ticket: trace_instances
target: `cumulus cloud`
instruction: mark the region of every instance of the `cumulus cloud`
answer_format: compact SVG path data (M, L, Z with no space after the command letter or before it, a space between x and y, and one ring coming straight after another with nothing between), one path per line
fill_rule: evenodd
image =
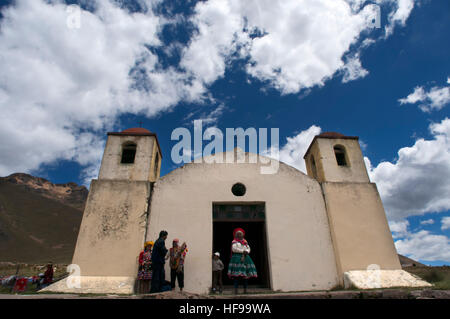
M201 120L205 126L210 126L215 125L218 121L220 117L226 109L225 104L221 103L219 105L209 112L208 113L204 112L200 114L196 120Z
M404 220L394 221L390 221L389 224L395 243L397 251L401 254L417 260L428 261L450 261L450 239L444 235L437 235L425 230L420 230L416 232L411 232L409 229L410 224L408 220ZM433 219L429 219L421 222L422 225L428 225L434 223ZM450 219L450 217L443 217L446 218Z
M390 221L389 224L390 229L393 234L393 239L400 238L407 236L409 232L408 233L409 221L407 220L403 220L399 221Z
M358 55L357 55L348 59L347 63L343 66L344 76L342 82L345 83L361 78L365 77L369 72L365 69L362 66Z
M423 87L416 87L413 92L414 93L409 94L406 98L399 99L400 104L413 104L415 103L424 101L426 99L426 95L425 91Z
M417 260L428 261L441 261L450 262L450 240L447 236L434 234L425 230L421 230L417 232L408 234L405 238L395 241L396 250L401 254Z
M2 11L0 42L0 106L2 113L0 120L0 176L16 171L28 172L59 159L75 160L82 165L98 167L102 152L104 131L111 128L119 115L126 112L143 114L150 116L177 104L181 100L194 101L202 98L204 86L171 68L162 70L157 56L147 48L162 45L157 35L166 22L151 11L131 13L109 1L96 1L93 12L80 10L79 27L68 27L69 12L66 5L58 1L30 1L20 0ZM92 176L94 169L87 167L86 176Z
M443 230L450 229L450 216L445 216L447 217L443 217L441 221L441 230Z
M430 225L434 224L434 220L432 219L427 219L429 220L424 220L419 223L422 225Z
M395 10L389 13L388 18L389 22L385 28L387 37L390 33L391 35L396 25L404 26L413 9L416 2L419 1L409 0L379 0L378 3L390 3L396 6Z
M303 89L322 85L337 72L344 74L344 82L364 77L368 71L363 68L357 54L347 58L351 46L361 38L363 33L368 33L373 27L372 20L378 18L377 6L368 1L338 0L285 0L281 1L263 0L253 0L244 2L237 0L212 0L196 4L195 13L191 20L198 30L189 45L184 51L181 65L207 84L223 76L227 65L233 58L244 58L248 60L246 70L249 75L274 87L283 94L296 93ZM391 13L390 23L405 22L410 12L405 1L385 1L376 1Z
M445 106L450 103L450 86L444 86L442 87L436 86L427 91L423 86L419 86L414 89L414 91L406 97L398 100L401 105L406 104L415 104L419 103L419 108L424 112L430 112L434 110L440 110ZM447 79L447 83L450 81Z
M369 159L365 159L371 181L376 182L389 219L398 220L414 215L422 215L429 212L442 212L450 209L450 119L446 118L439 123L432 123L429 128L433 138L428 140L422 138L417 140L413 146L401 148L398 152L398 159L392 163L387 161L379 163L376 167L372 166Z

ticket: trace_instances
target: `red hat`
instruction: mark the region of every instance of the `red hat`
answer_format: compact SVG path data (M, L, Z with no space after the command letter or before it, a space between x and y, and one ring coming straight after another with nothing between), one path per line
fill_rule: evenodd
M233 233L233 237L236 237L236 233L238 232L242 232L242 233L245 237L245 231L241 228L238 228L234 229Z
M175 238L173 241L173 242L177 242L178 244L179 240L180 239Z

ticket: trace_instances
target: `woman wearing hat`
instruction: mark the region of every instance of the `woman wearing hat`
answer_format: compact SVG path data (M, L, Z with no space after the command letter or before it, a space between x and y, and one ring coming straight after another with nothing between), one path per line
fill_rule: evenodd
M183 243L180 248L179 243L179 239L173 239L173 247L169 251L170 260L171 276L171 287L173 291L175 288L176 280L178 280L178 286L182 292L184 285L184 263L187 252L188 251L186 243Z
M144 243L144 250L140 252L139 259L139 270L138 274L139 286L139 293L149 293L150 288L150 284L152 277L152 267L151 269L152 264L151 257L152 253L153 241L149 241Z
M238 290L239 279L243 279L244 293L247 293L247 289L248 279L257 277L257 273L256 268L250 256L249 255L250 251L250 247L247 242L244 238L246 232L241 228L236 228L233 233L234 240L232 242L232 256L228 266L228 276L234 280L234 293L237 294Z

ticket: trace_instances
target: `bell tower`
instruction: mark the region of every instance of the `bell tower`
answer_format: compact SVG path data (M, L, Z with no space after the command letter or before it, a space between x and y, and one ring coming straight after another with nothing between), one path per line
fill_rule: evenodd
M320 183L326 207L340 281L346 284L344 279L355 270L364 272L374 267L381 270L401 270L399 259L396 251L383 206L376 184L370 182L369 178L357 137L333 132L326 132L315 137L304 156L308 175Z
M360 138L353 136L346 136L342 134L333 132L326 132L315 137L304 157L306 164L308 175L316 179L320 182L357 182L368 183L370 182L358 140Z
M99 175L99 179L116 180L145 181L155 182L159 178L161 161L161 151L156 134L149 131L143 128L133 128L118 132L109 132L103 156Z
M159 178L161 163L161 151L156 134L152 133L144 128L133 128L118 132L109 132L105 148L98 179L92 179L72 261L79 273L71 279L79 284L74 286L67 280L62 280L44 289L50 291L84 293L121 293L128 294L133 293L138 269L138 257L145 240L148 218L150 201L154 183Z

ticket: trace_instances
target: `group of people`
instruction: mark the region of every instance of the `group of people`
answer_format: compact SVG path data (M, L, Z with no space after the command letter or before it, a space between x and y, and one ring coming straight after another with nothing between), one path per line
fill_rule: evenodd
M30 276L32 277L14 275L3 277L0 276L0 285L6 287L11 288L15 292L23 292L27 290L29 284L36 284L36 291L44 288L53 283L53 278L54 274L53 263L51 262L46 265L46 271L36 276ZM17 274L19 270L17 267Z
M188 250L185 241L180 247L179 243L179 239L173 239L172 246L168 251L165 245L165 241L168 235L167 231L160 231L159 237L155 242L149 241L144 244L144 249L139 256L139 270L138 274L139 290L140 293L152 293L165 291L171 289L175 289L177 281L181 292L184 286L184 263ZM170 269L171 267L170 280L170 287L165 280L165 271L164 267L165 261L170 258Z
M139 270L138 274L139 288L139 293L154 293L169 290L174 290L177 282L181 292L184 286L184 266L186 255L188 251L186 243L179 245L179 239L174 239L172 243L172 247L168 250L165 245L165 241L168 235L167 231L160 231L159 237L155 242L149 241L144 244L144 249L139 256ZM234 293L237 294L239 283L242 282L245 293L247 293L248 279L257 277L257 273L256 268L250 256L250 247L248 243L244 238L246 232L241 228L236 228L233 232L233 240L231 246L231 257L228 267L227 276L233 280L234 284ZM212 290L214 293L218 291L222 292L223 287L222 280L222 272L224 269L224 265L220 258L220 253L215 251L212 261L213 281ZM166 282L164 266L165 262L169 257L170 271L170 283Z

